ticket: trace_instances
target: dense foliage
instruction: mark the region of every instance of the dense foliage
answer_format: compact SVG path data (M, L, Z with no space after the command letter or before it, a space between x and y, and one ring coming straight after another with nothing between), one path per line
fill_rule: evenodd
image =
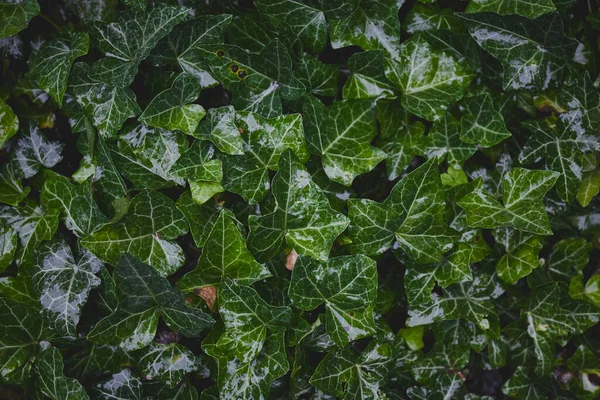
M600 18L595 1L557 0L303 0L0 0L0 398L7 399L347 399L595 399L600 393L600 94L598 38Z

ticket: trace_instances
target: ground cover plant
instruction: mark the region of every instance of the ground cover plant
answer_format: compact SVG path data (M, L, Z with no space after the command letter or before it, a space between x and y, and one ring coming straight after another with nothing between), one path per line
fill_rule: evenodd
M0 399L471 399L596 399L600 393L600 94L598 39L600 16L595 0L410 0L3 0L0 9Z

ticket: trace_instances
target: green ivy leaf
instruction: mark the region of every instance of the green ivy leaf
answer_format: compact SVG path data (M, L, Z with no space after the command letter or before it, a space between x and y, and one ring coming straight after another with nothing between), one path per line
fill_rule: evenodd
M92 34L100 51L107 56L95 62L91 69L90 76L93 80L117 87L126 87L131 84L137 72L138 64L148 56L157 43L171 31L175 25L182 21L190 13L187 8L179 7L158 3L146 10L131 9L120 14L117 21L111 23L95 22Z
M428 134L425 143L425 152L429 158L436 157L440 163L446 160L455 169L460 169L465 161L475 154L477 149L474 145L462 140L461 132L461 128L457 120L451 115L447 113L443 118L435 122Z
M52 347L41 352L36 361L36 369L40 385L40 389L45 395L54 400L69 399L79 400L90 399L85 391L83 386L75 379L66 377L63 371L64 367L63 358L59 351L56 348Z
M197 129L193 136L199 139L211 141L219 150L229 155L244 155L244 142L236 124L236 114L235 109L231 106L224 106L217 108L212 108L208 110L207 115L199 124Z
M51 329L62 336L72 338L76 338L76 331L83 307L87 300L90 291L100 284L100 280L96 275L103 267L103 263L90 253L84 250L76 261L69 246L63 240L55 240L51 242L45 242L36 249L33 262L25 264L25 270L31 278L42 309L42 313L46 318Z
M459 17L455 15L454 10L450 8L440 8L437 3L429 4L416 3L410 10L407 15L403 24L403 29L410 34L431 30L447 30L459 32L464 31L464 26Z
M0 150L7 141L7 140L16 134L19 128L19 121L17 117L12 110L1 97L0 99Z
M37 174L43 167L49 168L53 167L62 160L62 151L65 145L63 143L47 140L46 137L33 122L29 122L23 125L14 150L11 155L14 165L24 179L30 178Z
M95 394L102 400L117 399L121 399L142 400L142 381L133 375L129 369L124 369L119 372L112 374L111 378L103 382L97 383L94 387Z
M9 205L16 206L29 194L31 188L27 187L23 188L21 178L17 176L17 172L12 162L5 162L0 168L0 203L4 203Z
M273 258L281 249L283 241L298 252L322 260L327 260L333 242L346 228L349 222L344 215L334 211L322 191L312 180L309 174L291 150L286 150L282 155L279 161L279 171L273 179L273 194L275 206L271 213L260 216L251 215L248 222L250 229L248 240L248 246L259 259L267 260Z
M400 248L412 259L418 262L440 262L443 253L449 250L458 238L456 233L444 223L444 194L439 176L437 160L431 159L414 171L408 174L395 185L387 199L382 203L364 199L352 199L348 201L351 224L349 231L353 252L371 255L380 254L390 248L395 240Z
M2 39L14 35L27 27L29 20L40 13L40 6L36 0L25 0L21 2L5 2L0 5L0 39Z
M67 88L67 82L73 61L77 58L87 54L89 46L89 36L85 33L79 33L71 32L61 37L56 38L42 44L34 59L29 73L33 79L37 82L38 86L49 94L56 102L60 107L63 102L63 97Z
M423 34L416 34L406 41L402 43L398 59L388 59L385 72L388 78L398 86L403 93L402 104L405 109L425 119L434 121L442 118L449 105L461 99L466 88L471 82L472 76L462 63L458 62L453 52L435 49Z
M488 93L484 94L465 98L462 103L463 109L463 116L461 120L461 130L460 139L464 142L472 144L479 144L483 147L491 147L501 142L511 136L511 134L506 127L502 114L497 110L490 95Z
M225 211L221 210L206 239L202 244L203 250L195 270L185 275L178 283L178 288L184 292L188 292L194 289L209 286L218 287L226 279L234 279L237 284L245 284L249 285L272 275L265 266L258 263L247 249L244 239L232 217Z
M225 32L232 19L232 15L205 15L177 26L164 38L158 43L149 56L149 61L156 66L165 66L176 63L184 71L198 79L202 89L214 86L218 83L208 72L208 66L203 63L202 56L197 46L205 44L219 44L224 42Z
M375 306L377 283L377 277L376 263L365 255L334 257L325 262L320 262L305 256L300 256L295 264L289 289L289 295L294 306L309 312L325 302L327 333L338 346L343 348L351 341L374 334L375 326L373 319L373 310Z
M539 266L540 262L538 255L543 245L542 237L529 233L520 231L516 229L508 227L494 229L494 236L497 243L504 247L505 252L499 260L496 266L496 270L499 277L504 281L513 285L520 279L530 274L533 270Z
M328 26L323 12L310 6L294 0L256 0L255 5L260 12L276 20L278 24L286 27L293 35L298 37L305 49L313 53L319 53L324 49L328 41Z
M4 272L9 266L13 262L16 251L18 244L18 236L17 232L13 229L0 223L0 273Z
M275 307L267 304L252 287L239 285L228 278L221 282L219 289L219 311L226 329L216 344L218 348L229 353L244 363L252 362L260 353L267 337L267 331L281 331L289 324L291 317L291 309L287 307Z
M82 245L102 260L115 266L123 254L128 253L145 263L149 264L162 276L170 275L182 266L185 259L182 248L173 240L187 233L188 225L183 215L175 206L172 200L157 192L143 191L132 199L128 212L120 221L103 227L81 241Z
M338 84L340 72L336 64L327 64L323 63L313 56L309 54L304 54L297 62L294 73L300 82L306 87L307 91L311 91L314 95L332 97L336 95L338 91Z
M169 344L152 344L144 349L139 363L142 372L148 379L157 379L169 387L172 388L181 382L185 375L198 369L199 365L196 356L187 348L178 344L173 343Z
M128 88L113 86L90 79L90 69L85 63L76 63L70 76L69 88L82 108L86 116L90 119L92 123L98 130L99 135L104 138L114 137L127 119L138 115L142 112L137 104L135 94Z
M248 203L253 204L260 202L265 198L271 186L269 180L269 171L277 171L280 157L286 148L290 148L303 163L309 158L304 141L304 133L302 125L302 118L300 114L291 114L269 119L255 113L243 112L237 112L237 127L243 132L245 155L222 155L224 172L223 185L225 189L241 195Z
M516 0L472 0L467 7L466 13L472 13L491 12L502 15L507 15L516 14L531 19L537 18L545 14L556 10L555 6L551 0L536 0L529 2L524 2Z
M547 14L533 21L526 18L514 15L506 16L486 12L477 14L459 14L466 24L473 39L485 50L501 62L504 70L503 88L516 90L531 88L546 88L549 82L560 80L560 72L572 57L577 46L577 41L563 36L563 26L560 15L556 13Z
M134 259L130 256L123 256L113 274L118 290L119 304L115 312L98 322L87 337L90 341L103 344L117 345L128 351L136 350L146 347L153 340L160 316L170 328L186 336L196 336L201 331L211 326L215 322L210 316L197 309L191 308L186 305L180 292L171 287L169 282L158 274L155 269Z
M316 98L308 97L303 108L307 146L308 150L313 154L321 156L323 167L328 177L333 181L347 186L351 185L356 176L370 171L381 161L386 157L384 152L370 145L370 143L377 133L377 129L374 114L373 105L370 100L346 100L334 102L330 107L326 107Z
M195 131L200 121L206 113L203 107L198 104L189 104L197 99L200 94L201 87L199 81L191 75L184 72L176 77L171 86L171 87L157 94L139 117L139 120L152 126L172 130L179 130L187 134L192 135Z
M588 264L591 253L593 249L593 245L584 238L568 238L558 242L552 247L552 251L548 259L548 271L559 279L565 281L575 274L581 273Z
M400 23L397 16L401 4L393 0L360 0L353 12L341 19L331 20L331 40L333 49L354 45L359 46L365 50L382 50L390 57L397 58L400 51Z
M597 89L593 84L587 72L580 76L576 76L571 84L562 86L559 95L564 112L559 115L560 120L564 123L565 128L574 132L578 137L584 134L594 136L600 127L600 94Z
M351 73L343 88L343 97L346 99L388 98L392 98L396 96L396 90L393 84L386 77L384 71L384 65L385 61L383 52L379 51L367 51L353 54L349 59L347 64L348 68Z
M483 188L480 181L475 190L458 201L458 205L466 211L466 221L469 226L474 227L492 228L504 226L510 226L523 231L541 235L552 235L552 230L542 200L543 196L554 186L560 174L552 171L535 171L519 168L512 168L502 179L502 191L503 205L494 196Z

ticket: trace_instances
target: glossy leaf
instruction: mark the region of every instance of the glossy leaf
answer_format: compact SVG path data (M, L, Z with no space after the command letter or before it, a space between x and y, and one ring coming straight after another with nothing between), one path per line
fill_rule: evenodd
M19 128L19 122L17 117L14 113L10 106L6 104L4 100L0 98L0 150L7 141L7 140L16 134Z
M181 345L172 343L173 344L152 344L143 350L143 354L140 359L140 364L142 372L148 379L158 379L166 385L172 388L182 381L186 374L192 372L198 368L197 360L193 353L185 347Z
M62 152L64 144L53 141L49 141L33 122L21 126L21 133L16 143L16 147L12 155L13 162L15 167L24 178L31 178L40 171L42 167L50 168L53 167L62 160Z
M474 0L476 1L471 1L467 7L467 13L493 12L502 15L508 15L515 14L532 19L539 17L542 15L556 10L554 3L550 0L519 1L517 0Z
M77 400L89 398L82 385L75 379L64 376L63 367L63 357L56 348L52 347L41 352L36 361L36 368L40 384L40 389L45 395L54 400L67 399L72 399Z
M230 155L244 155L244 143L239 130L236 124L236 114L235 109L231 106L223 106L223 107L208 109L206 117L202 120L193 136L197 138L210 141L221 151Z
M26 28L30 20L40 12L40 6L36 0L25 0L21 2L5 2L0 5L0 39L11 36Z
M501 142L512 135L507 129L503 117L496 109L490 95L486 94L465 98L462 103L463 107L463 116L461 122L461 132L460 139L464 142L472 144L479 144L483 147L491 147Z

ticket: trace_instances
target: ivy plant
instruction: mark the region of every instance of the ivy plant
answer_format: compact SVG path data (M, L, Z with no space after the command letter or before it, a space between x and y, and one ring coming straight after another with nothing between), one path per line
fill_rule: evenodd
M600 50L600 9L597 0L0 0L0 399L122 399L189 400L305 399L382 400L599 399L600 395Z

